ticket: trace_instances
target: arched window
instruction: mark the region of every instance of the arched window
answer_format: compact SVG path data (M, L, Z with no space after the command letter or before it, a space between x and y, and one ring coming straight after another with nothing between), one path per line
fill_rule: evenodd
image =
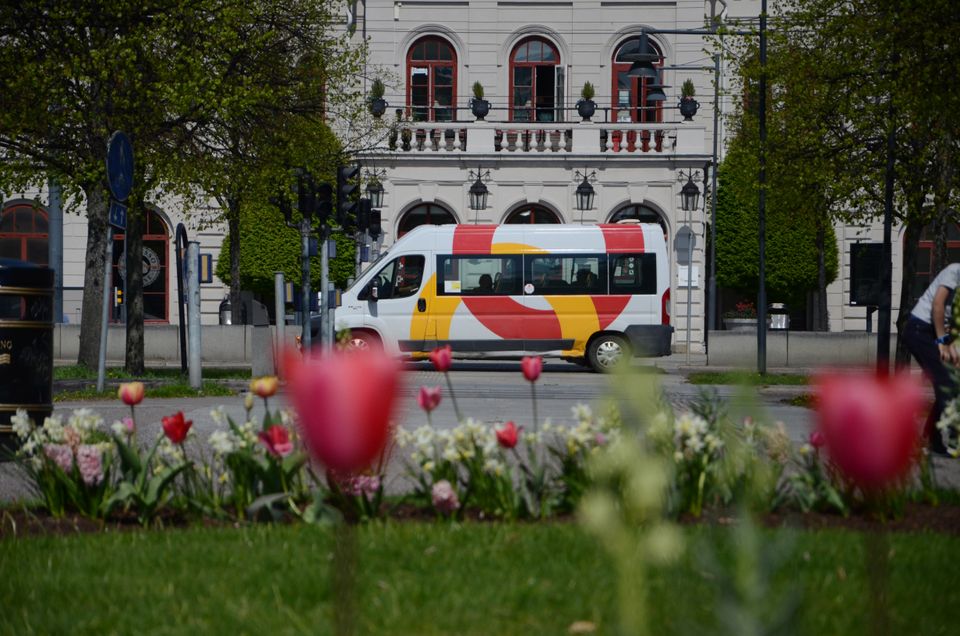
M46 212L29 204L17 203L5 207L0 214L0 258L8 258L30 262L39 265L47 265L49 260L49 240L48 217Z
M457 221L451 212L445 208L435 204L423 203L412 208L404 214L399 223L397 237L401 237L416 227L427 224L439 225L456 224Z
M627 222L634 221L641 223L655 223L660 225L666 238L668 232L666 223L661 215L651 207L640 204L628 204L615 212L610 218L609 223Z
M641 38L637 37L625 41L616 51L612 65L612 116L615 121L624 122L661 122L663 117L662 102L654 102L647 99L649 85L653 83L653 78L643 77L630 77L628 73L633 61L631 56L640 53ZM663 55L654 42L649 39L645 53L657 54L657 60L652 64L660 69L664 63Z
M554 212L543 206L535 204L529 204L521 207L511 212L505 220L503 224L558 224L562 222Z
M169 238L168 229L160 214L148 208L143 230L142 270L144 321L153 323L168 322L168 268ZM113 278L115 286L122 287L126 268L124 257L124 234L114 234L113 263L114 267Z
M541 37L532 37L523 40L514 47L510 57L510 116L512 121L522 122L527 121L550 122L562 120L563 88L563 68L560 64L559 52L553 44Z
M415 121L451 121L456 119L456 54L453 48L447 41L435 36L427 36L416 41L410 48L407 55L407 100L411 118Z

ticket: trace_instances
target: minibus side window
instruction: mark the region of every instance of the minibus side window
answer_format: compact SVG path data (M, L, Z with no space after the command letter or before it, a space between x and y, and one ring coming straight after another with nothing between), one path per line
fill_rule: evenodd
M610 294L648 294L655 295L657 291L657 263L655 254L616 254L610 256Z
M503 255L491 256L487 255L469 256L442 255L437 257L438 283L437 294L442 295L483 296L500 295L517 295L521 294L520 257Z
M408 297L416 293L421 285L425 259L422 255L407 255L398 257L383 267L377 274L375 278L379 285L378 296L379 300L385 300Z
M557 255L539 255L525 257L527 282L533 285L532 295L602 295L607 293L607 256L602 254Z

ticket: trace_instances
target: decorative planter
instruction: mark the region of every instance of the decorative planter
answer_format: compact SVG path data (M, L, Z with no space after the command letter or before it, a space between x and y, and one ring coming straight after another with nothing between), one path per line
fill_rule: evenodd
M757 320L756 318L725 318L723 319L726 330L734 332L756 332Z
M475 98L471 100L471 111L478 121L483 121L485 117L489 114L490 104L487 100Z
M584 100L582 99L576 104L578 113L584 121L590 121L596 110L596 103L592 100Z
M381 117L385 112L388 106L388 104L385 99L381 98L370 99L369 105L369 109L372 115L377 118Z
M683 97L678 105L681 115L683 116L685 121L692 121L693 117L697 112L700 105L693 97Z

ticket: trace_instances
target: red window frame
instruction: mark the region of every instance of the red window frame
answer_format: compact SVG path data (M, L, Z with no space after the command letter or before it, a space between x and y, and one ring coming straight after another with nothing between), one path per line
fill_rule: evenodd
M509 71L509 117L510 121L536 122L535 112L537 112L536 77L538 68L547 67L556 79L556 67L562 65L559 51L555 45L545 38L538 36L533 36L520 40L514 47L510 54ZM517 120L515 110L520 111L528 110L526 107L515 107L515 71L518 68L531 67L531 82L530 86L531 96L528 118ZM555 63L540 60L534 61L517 61L516 57L521 48L535 42L539 42L545 47L549 47L555 59ZM554 103L550 110L555 110L558 105Z
M640 107L646 103L647 87L653 78L641 78L633 77L629 78L630 84L630 99L629 110L630 122L637 123L660 123L663 119L663 102L655 102L653 107ZM619 74L628 72L632 66L631 62L618 62L617 59L626 45L631 42L637 42L641 39L637 36L628 39L619 44L614 53L611 65L612 72L611 89L611 117L614 122L618 121L618 111L621 110L618 103L619 93ZM653 66L661 69L664 65L664 57L658 46L651 39L648 44L660 58Z
M441 118L439 121L457 121L457 84L458 78L456 49L446 40L437 36L425 36L415 41L408 49L406 60L407 69L406 84L406 96L407 116L413 120L415 111L426 108L428 117L415 121L437 121L437 111L447 109L438 109L433 105L437 103L436 94L437 88L451 88L450 118ZM415 106L413 102L413 70L414 66L419 68L426 67L428 71L427 93L430 100L430 105L426 106L419 105ZM452 83L437 85L435 81L437 68L450 68L452 77ZM430 45L437 45L437 56L431 59L428 55ZM441 59L440 52L440 47L447 51L450 59ZM415 54L422 45L424 52L421 59L416 59Z
M923 227L917 246L916 265L915 275L910 289L912 297L909 304L914 305L939 272L935 268L934 263L935 241L933 235L933 224ZM947 257L947 263L960 261L960 225L954 224L947 227L947 239L946 243Z
M504 224L559 224L561 221L556 213L542 205L530 204L518 208L511 212L504 221ZM529 220L525 221L517 221L524 212L529 212Z
M13 230L0 230L0 240L11 241L20 241L19 260L45 266L49 264L49 218L46 211L26 203L16 203L4 207L0 213L0 228L5 227L8 223L7 219L12 219ZM43 255L42 261L38 259L29 259L28 243L32 241L42 241L44 245L40 251ZM30 214L29 228L21 228L18 220L22 218L21 214L26 211ZM37 219L42 219L43 225L47 225L47 231L38 228Z
M417 227L428 224L439 225L457 223L455 215L445 207L434 203L421 203L408 210L401 217L397 227L397 238L400 238ZM405 225L410 216L423 210L425 214L425 220L421 223L406 228ZM435 214L438 218L436 220L433 218Z

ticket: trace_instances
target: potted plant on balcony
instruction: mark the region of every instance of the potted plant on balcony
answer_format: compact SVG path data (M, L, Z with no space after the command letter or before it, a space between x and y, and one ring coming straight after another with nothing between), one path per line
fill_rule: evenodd
M695 89L692 80L688 78L683 83L681 89L681 98L678 105L681 115L683 115L685 121L691 121L698 110L700 105L695 99Z
M379 118L385 113L388 106L387 101L383 98L385 91L385 84L378 78L373 81L371 86L369 102L368 106L371 113L375 118Z
M726 312L723 315L724 324L727 330L737 332L756 331L757 313L754 303L749 301L736 302L734 309Z
M595 93L594 88L591 82L585 82L581 92L581 98L576 105L578 113L584 121L589 121L595 112L596 108L596 104L593 100Z
M483 121L489 112L490 108L490 102L484 99L484 89L482 85L478 80L472 85L473 95L470 104L472 112L478 121Z

